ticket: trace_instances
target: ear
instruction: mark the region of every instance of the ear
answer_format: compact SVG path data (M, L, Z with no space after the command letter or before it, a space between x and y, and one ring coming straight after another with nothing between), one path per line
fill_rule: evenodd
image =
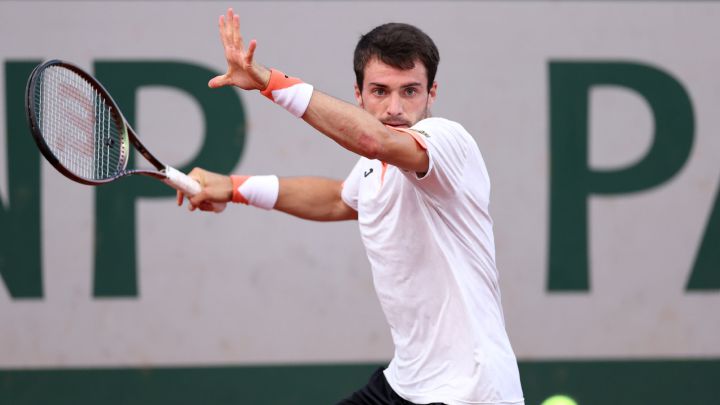
M363 107L362 96L361 90L359 88L356 82L354 85L354 92L357 104L359 105L357 106Z
M434 103L437 93L437 83L435 80L429 90L428 103L428 108Z

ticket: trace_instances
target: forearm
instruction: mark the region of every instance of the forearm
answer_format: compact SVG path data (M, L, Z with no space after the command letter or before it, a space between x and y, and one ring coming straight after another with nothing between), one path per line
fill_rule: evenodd
M213 211L212 203L222 203L233 202L246 204L269 210L274 209L305 219L320 221L335 221L357 219L357 212L342 201L342 182L318 177L303 177L281 178L274 176L228 176L210 172L200 168L194 168L189 175L201 185L202 191L194 196L187 196L191 209L198 208L203 211ZM178 205L182 205L184 195L178 191L177 198Z
M370 159L383 158L384 146L390 138L387 128L376 118L361 108L337 99L315 89L307 109L302 118L309 124L333 140L346 149Z
M300 218L319 221L335 221L357 219L357 212L345 204L341 199L342 185L340 181L317 177L292 177L290 178L280 178L279 194L274 209L281 211Z
M341 146L353 152L370 159L377 159L402 169L418 172L424 172L428 169L429 160L423 148L408 134L391 130L369 113L363 109L332 97L317 90L314 90L306 111L302 118L313 127L336 142Z
M266 96L298 117L302 116L308 123L347 149L371 159L382 159L385 155L385 141L391 137L388 129L377 119L362 109L328 96L307 86L297 86L299 79L289 77L278 71L270 71L254 61L254 53L257 45L256 41L252 40L246 50L240 32L239 17L229 8L227 14L219 18L220 35L224 48L229 70L224 74L214 78L208 83L211 88L233 85L246 90L259 90Z
M272 70L267 86L261 93L297 117L301 117L309 124L345 148L366 158L380 160L406 170L421 172L427 169L427 156L409 134L391 130L378 119L363 109L340 100L323 93L297 78L288 76L277 70Z

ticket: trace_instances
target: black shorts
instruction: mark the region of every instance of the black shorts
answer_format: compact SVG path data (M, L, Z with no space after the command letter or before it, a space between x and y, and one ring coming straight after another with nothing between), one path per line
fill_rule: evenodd
M418 405L401 398L389 385L383 373L383 366L374 372L366 386L352 394L350 397L341 401L336 405ZM443 405L439 403L434 403L430 405Z

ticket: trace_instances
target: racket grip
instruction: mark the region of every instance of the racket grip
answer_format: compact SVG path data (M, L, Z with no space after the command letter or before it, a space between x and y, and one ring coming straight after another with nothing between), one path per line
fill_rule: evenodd
M189 176L169 166L166 166L164 172L166 176L164 182L173 188L180 191L185 194L192 197L198 194L202 191L200 184ZM214 212L219 213L225 209L226 205L225 203L221 203L213 202L212 204Z

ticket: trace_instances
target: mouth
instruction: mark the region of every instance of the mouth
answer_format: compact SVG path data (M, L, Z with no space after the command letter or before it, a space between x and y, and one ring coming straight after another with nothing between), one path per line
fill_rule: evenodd
M393 127L398 128L409 128L412 126L406 121L384 121L383 124Z

